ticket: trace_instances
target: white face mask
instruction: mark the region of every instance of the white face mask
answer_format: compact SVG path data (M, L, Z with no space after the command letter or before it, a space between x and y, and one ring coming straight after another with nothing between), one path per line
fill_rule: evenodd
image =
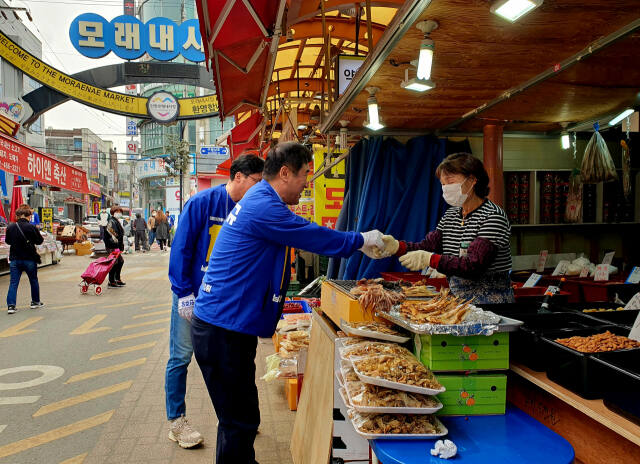
M114 214L115 218L120 219L122 216L122 214L118 212L119 213L116 213Z
M152 213L152 217L155 217L156 215L156 213Z
M463 183L448 184L442 186L443 194L444 199L450 206L459 207L463 206L468 197L468 193L462 193L462 187Z

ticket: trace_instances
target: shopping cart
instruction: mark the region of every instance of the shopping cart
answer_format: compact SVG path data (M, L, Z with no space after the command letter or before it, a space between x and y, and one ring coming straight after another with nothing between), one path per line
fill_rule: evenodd
M83 282L79 283L81 294L87 294L91 286L93 286L93 290L96 296L102 294L102 284L110 271L115 264L121 253L121 250L115 250L110 255L97 259L90 264L81 276Z

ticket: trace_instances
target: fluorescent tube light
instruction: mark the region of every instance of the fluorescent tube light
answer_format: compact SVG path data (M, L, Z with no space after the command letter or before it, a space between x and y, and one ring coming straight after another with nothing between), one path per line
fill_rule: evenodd
M417 78L427 80L431 78L431 72L433 61L434 44L433 40L429 38L422 39L420 50L417 71Z
M543 3L543 0L499 0L491 6L490 11L495 14L511 22L515 22L520 18L538 7Z
M565 150L570 148L571 145L570 140L569 134L567 132L563 132L561 136L561 140L562 148L563 149Z
M625 110L609 122L609 126L614 126L633 113L635 111L634 110L630 108Z

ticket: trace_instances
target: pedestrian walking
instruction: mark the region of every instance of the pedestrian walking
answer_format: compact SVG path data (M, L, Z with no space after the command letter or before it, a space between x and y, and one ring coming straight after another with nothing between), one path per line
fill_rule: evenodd
M16 222L9 225L6 231L5 241L10 247L9 257L10 271L10 283L7 298L7 314L14 314L16 310L17 291L22 273L25 272L28 276L31 288L31 308L36 309L44 306L40 299L39 284L37 274L37 267L41 260L35 245L43 244L44 239L36 226L29 222L33 212L28 205L22 204L16 211Z
M135 251L140 251L141 246L144 253L147 249L147 222L142 217L140 213L136 213L136 217L133 223L133 228L135 236Z
M148 220L147 227L148 225L149 236L148 245L148 249L150 249L154 242L156 238L156 219L157 212L156 210L152 210L151 215Z
M113 206L110 211L111 216L108 219L103 231L105 246L109 254L117 249L124 251L124 230L119 220L122 216L123 211L121 207L117 206ZM121 254L112 268L109 272L109 279L108 288L118 288L127 285L121 279L121 271L124 263L124 259Z
M169 238L170 230L170 226L168 221L162 210L157 210L155 219L156 231L156 239L158 242L161 251L164 251L164 247L165 247Z
M169 438L184 448L191 448L203 442L203 436L191 427L185 416L186 412L185 396L188 367L192 359L193 349L191 338L191 312L218 233L226 217L248 190L261 180L264 161L253 155L243 155L234 160L230 168L230 179L227 184L214 187L198 193L188 200L181 214L172 244L169 268L169 277L173 294L170 335L170 356L167 364L165 381L166 401L166 411L169 422Z
M271 337L281 316L290 277L290 248L303 249L317 254L338 257L347 257L360 250L372 258L375 248L383 248L382 235L378 230L363 232L343 232L320 226L294 214L288 207L298 203L307 182L312 155L309 149L298 143L291 142L278 145L268 152L263 173L264 179L248 191L242 200L231 210L217 236L216 242L194 306L191 330L194 354L202 373L219 422L217 435L216 464L256 464L254 442L260 421L258 393L255 381L255 360L258 337Z

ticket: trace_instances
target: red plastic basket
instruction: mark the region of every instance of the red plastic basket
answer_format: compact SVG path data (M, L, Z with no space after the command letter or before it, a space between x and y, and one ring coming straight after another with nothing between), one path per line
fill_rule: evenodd
M519 282L514 282L512 285L516 302L521 302L523 303L537 301L542 301L547 287L543 286L525 287L527 288L522 287L523 283ZM567 291L561 290L552 297L557 300L567 301L570 295Z

